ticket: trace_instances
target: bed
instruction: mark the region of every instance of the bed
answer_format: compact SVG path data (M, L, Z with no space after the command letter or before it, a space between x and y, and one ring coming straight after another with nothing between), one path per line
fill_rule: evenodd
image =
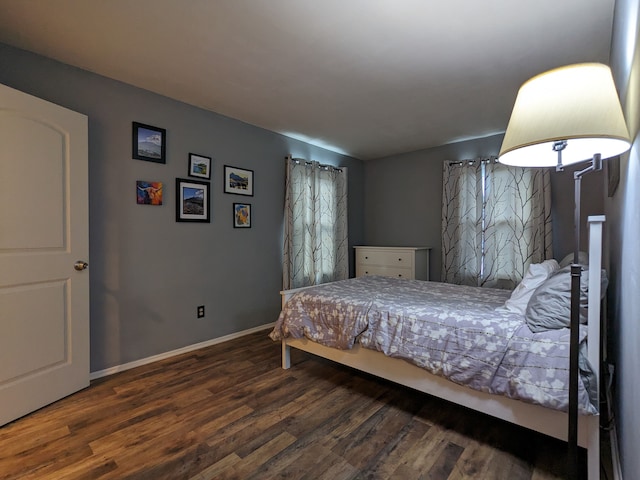
M270 338L282 342L282 367L290 368L290 348L296 348L554 437L567 440L567 433L569 330L565 328L535 329L518 310L504 308L515 292L384 277L359 277L343 281L282 292L283 309ZM579 418L578 444L587 449L589 479L599 478L599 420L598 411L599 385L596 366L600 365L601 246L603 216L589 217L590 237L588 270L583 275L588 283L588 322L580 328L581 345L590 345L581 362L578 401ZM540 287L528 303L530 308ZM542 303L549 305L548 300L541 296Z

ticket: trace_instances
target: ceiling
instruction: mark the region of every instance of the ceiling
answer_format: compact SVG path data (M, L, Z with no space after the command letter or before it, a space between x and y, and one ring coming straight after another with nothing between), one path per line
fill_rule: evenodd
M557 66L586 61L608 62L615 0L131 0L0 0L0 41L212 111L357 158L372 159L504 132L519 85L531 76Z

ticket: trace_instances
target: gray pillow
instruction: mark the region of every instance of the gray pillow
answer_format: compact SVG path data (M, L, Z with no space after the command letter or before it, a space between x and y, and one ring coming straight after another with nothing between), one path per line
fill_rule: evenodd
M568 328L570 323L571 275L571 265L559 270L552 275L535 290L528 303L525 315L525 320L532 332L536 333L552 329ZM588 313L588 293L589 271L583 268L580 284L580 323L587 323ZM606 271L601 270L601 299L604 295L608 282Z

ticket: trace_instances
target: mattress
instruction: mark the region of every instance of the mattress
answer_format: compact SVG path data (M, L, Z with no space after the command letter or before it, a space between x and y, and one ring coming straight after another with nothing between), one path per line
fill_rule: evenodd
M363 347L381 352L388 356L403 359L458 384L481 391L564 411L568 409L569 351L569 329L563 329L532 333L522 315L501 310L511 291L378 276L366 276L307 288L295 294L285 305L270 336L273 340L304 337L332 348L349 349L357 342ZM590 366L582 356L579 386L579 413L597 414L596 403L589 391ZM587 326L583 325L580 330L580 343L586 347Z

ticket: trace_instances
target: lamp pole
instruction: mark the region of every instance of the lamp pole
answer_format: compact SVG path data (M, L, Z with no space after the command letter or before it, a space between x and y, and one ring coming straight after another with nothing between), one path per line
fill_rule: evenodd
M579 264L580 234L581 178L586 174L593 171L598 171L602 169L602 160L600 154L595 154L589 166L582 170L574 172L574 256L571 268L571 292L570 315L570 343L569 388L568 437L568 456L569 478L578 479L579 464L578 455L578 392L579 370L579 339L580 317L580 289L582 268Z

